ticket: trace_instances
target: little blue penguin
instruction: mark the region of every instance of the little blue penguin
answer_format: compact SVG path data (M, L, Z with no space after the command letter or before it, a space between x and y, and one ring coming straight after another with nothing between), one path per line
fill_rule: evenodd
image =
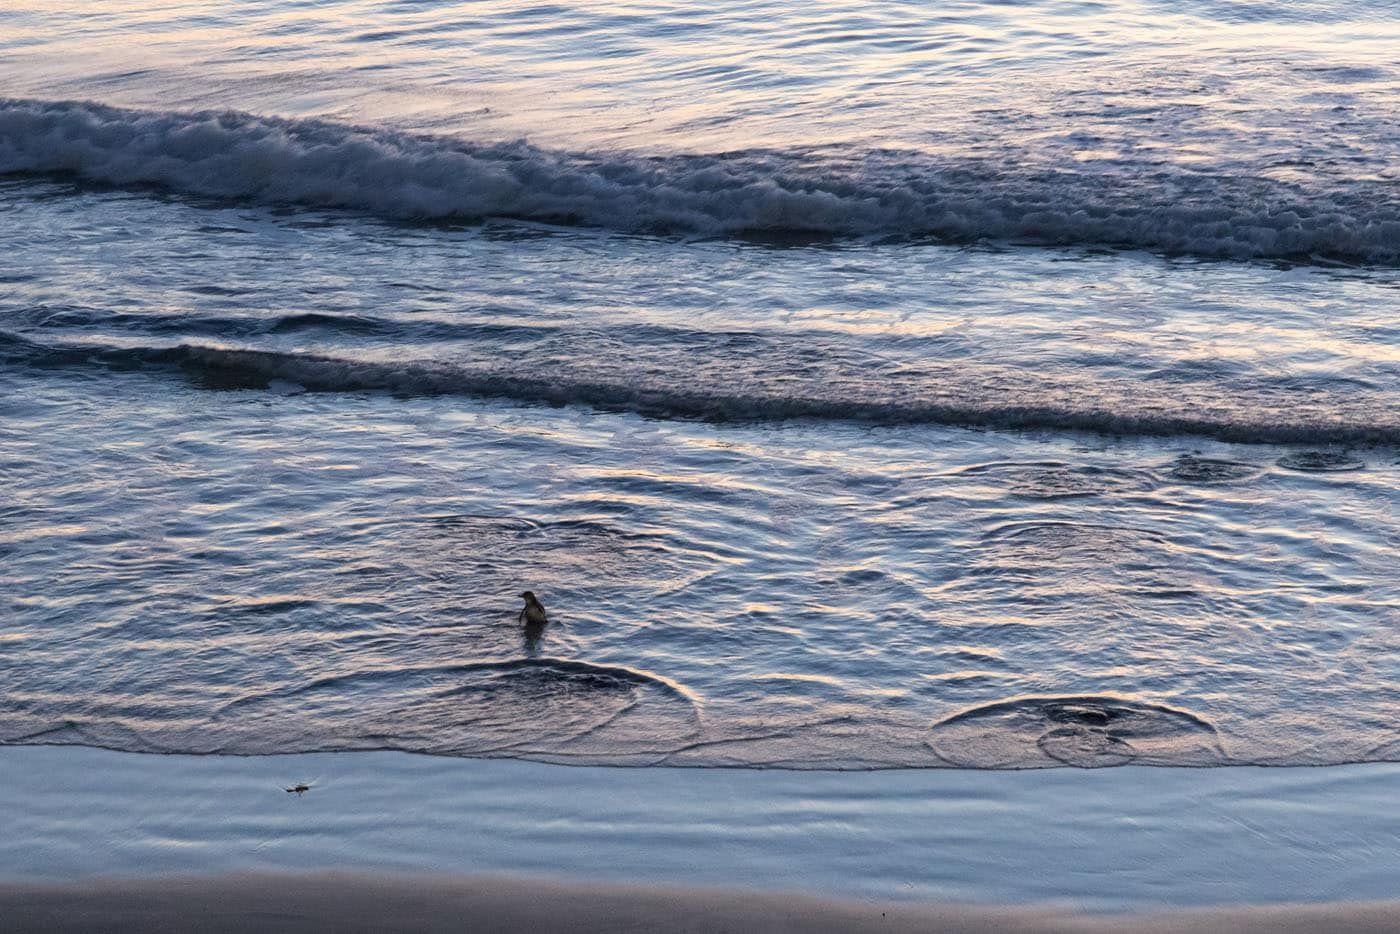
M545 610L543 606L532 591L525 591L519 595L525 600L525 604L517 619L528 627L543 627L548 621Z

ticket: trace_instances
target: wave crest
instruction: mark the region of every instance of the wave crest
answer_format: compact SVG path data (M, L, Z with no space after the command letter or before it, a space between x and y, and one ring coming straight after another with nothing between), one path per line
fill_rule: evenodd
M718 154L649 156L626 152L570 153L518 142L484 145L447 137L233 112L164 112L121 109L90 103L0 99L0 173L64 173L113 185L153 185L192 195L362 210L394 218L449 219L517 218L634 231L714 235L767 234L920 237L957 241L988 239L1055 245L1113 245L1199 255L1245 258L1323 257L1386 264L1400 263L1400 207L1388 191L1360 181L1313 189L1266 179L1168 171L1157 165L1124 165L1096 173L1070 167L1025 168L1014 159L937 161L920 154L879 150L860 152L752 150Z

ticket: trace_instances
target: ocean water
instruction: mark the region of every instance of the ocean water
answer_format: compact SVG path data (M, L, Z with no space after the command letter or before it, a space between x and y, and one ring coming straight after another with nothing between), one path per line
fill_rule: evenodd
M372 748L606 764L822 768L1314 764L1400 759L1400 68L1400 20L1379 1L581 4L114 0L73 5L7 3L0 27L0 743L76 743L139 751L252 754ZM542 633L516 623L522 589L539 593L552 620Z

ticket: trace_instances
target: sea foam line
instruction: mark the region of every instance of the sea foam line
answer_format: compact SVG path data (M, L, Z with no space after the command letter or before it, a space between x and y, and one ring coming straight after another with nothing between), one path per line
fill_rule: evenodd
M117 186L153 185L196 196L360 210L392 218L441 219L517 218L630 231L694 235L787 234L918 237L964 242L985 239L1059 245L1115 245L1197 255L1242 258L1328 258L1388 265L1400 263L1400 206L1389 190L1364 182L1293 185L1261 178L1190 173L1146 164L1091 171L1071 166L1021 167L1017 159L940 162L918 154L891 152L742 151L722 154L650 156L629 152L570 153L517 142L483 145L454 138L304 119L285 119L234 112L174 112L121 109L93 103L0 99L0 173L62 173Z

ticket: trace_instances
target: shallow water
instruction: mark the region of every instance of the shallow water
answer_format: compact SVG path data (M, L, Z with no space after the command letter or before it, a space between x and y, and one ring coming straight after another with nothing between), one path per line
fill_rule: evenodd
M1400 511L1400 204L1395 197L1395 25L1378 5L1101 4L809 5L793 10L346 3L213 8L116 2L76 17L33 6L0 14L0 280L0 680L0 743L87 743L145 751L258 753L373 748L626 764L819 767L1300 764L1400 758ZM541 594L553 623L535 639L514 623L522 588Z
M1340 918L1297 920L1305 903L1391 901L1400 864L1400 816L1391 805L1400 763L1309 769L1137 769L1002 771L927 769L874 772L561 768L531 762L466 760L382 752L254 757L129 755L88 748L0 748L0 804L12 818L0 842L0 900L17 898L11 885L119 878L128 894L145 880L261 873L277 880L278 891L317 871L390 874L415 885L414 904L423 905L425 887L446 876L488 878L497 898L513 877L547 889L561 880L704 887L727 899L753 890L953 905L1052 905L1084 912L1142 912L1169 907L1286 904L1297 930L1339 930ZM1023 928L1065 930L1064 916L1026 918ZM1197 929L1240 929L1229 917L1209 925L1196 918Z

